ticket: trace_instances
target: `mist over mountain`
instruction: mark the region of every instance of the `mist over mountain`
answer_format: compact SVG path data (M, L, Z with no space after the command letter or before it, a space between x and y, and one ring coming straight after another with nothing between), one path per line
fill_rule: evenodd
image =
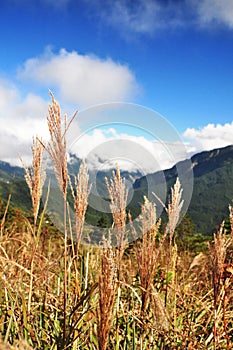
M191 162L187 160L178 163L170 169L142 176L140 172L134 172L122 171L121 174L126 180L127 185L132 194L129 205L129 209L134 213L138 213L143 200L143 196L148 194L148 187L159 195L156 190L161 191L161 184L165 183L169 189L174 183L177 177L178 173L177 169L184 169L188 173L184 176L189 176L189 165L191 164L194 178L192 196L188 209L188 213L196 227L196 232L200 232L204 234L211 234L220 223L228 217L228 206L232 203L233 195L233 145L199 153L191 157ZM30 194L24 179L24 168L12 166L8 163L0 161L0 198L6 200L11 192L12 193L11 204L21 208L29 212L31 205ZM112 168L107 171L103 170L99 171L90 171L90 181L94 187L93 193L96 193L98 204L98 196L106 199L108 196L105 178L110 178L112 174ZM69 163L69 172L71 176L78 173L81 160L72 154ZM93 225L97 223L103 213L90 207L88 207L87 217Z

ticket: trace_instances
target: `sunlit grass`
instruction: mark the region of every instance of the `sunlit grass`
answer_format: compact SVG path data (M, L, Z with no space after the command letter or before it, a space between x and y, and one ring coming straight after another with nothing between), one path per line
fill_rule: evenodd
M77 230L77 241L69 240L67 234L63 235L47 221L45 210L38 216L38 200L34 200L42 192L40 186L30 177L28 182L32 189L32 217L27 217L21 212L9 210L10 196L8 203L0 207L1 220L0 253L0 349L81 349L85 350L128 349L233 349L232 264L232 240L233 236L232 209L230 208L231 231L227 236L223 226L214 236L213 240L201 251L193 252L179 244L176 229L182 205L182 189L178 179L171 192L166 210L168 218L167 223L162 223L156 216L156 207L146 197L136 226L124 208L127 201L127 193L118 167L111 178L107 180L114 225L109 230L109 236L102 238L100 247L86 246L81 243L82 232L89 191L88 175L83 164L77 175L73 192L76 215L81 222ZM60 128L60 108L52 95L53 108L49 112L57 126L49 125L53 138L49 150L52 155L65 204L69 184L67 171L65 151L65 135ZM127 235L140 237L128 246ZM116 235L116 246L112 246L111 232ZM41 175L38 167L36 171L29 174ZM63 149L59 164L59 147ZM41 153L42 143L37 143Z

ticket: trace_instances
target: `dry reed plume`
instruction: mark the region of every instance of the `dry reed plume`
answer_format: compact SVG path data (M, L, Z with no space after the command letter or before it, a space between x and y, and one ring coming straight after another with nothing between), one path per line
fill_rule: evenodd
M157 267L156 264L158 257L158 249L156 246L156 239L161 220L157 221L155 204L151 202L144 196L144 204L142 205L140 219L142 241L136 240L136 254L139 274L140 278L142 299L142 303L141 307L142 313L145 313L151 293L153 282L154 275ZM131 215L129 215L130 222L131 224L131 228L135 231L132 220ZM137 232L134 232L135 236L137 235Z
M114 252L109 242L105 241L102 253L101 266L101 271L99 277L99 305L97 310L98 322L98 338L99 350L106 350L108 345L108 339L112 324L113 320L113 315L115 300L116 290L117 286L116 279L116 268L115 257Z
M183 190L181 186L179 178L177 178L173 188L171 188L171 195L166 210L168 217L168 222L166 226L166 231L168 235L169 233L170 244L171 246L175 229L180 219L181 210L184 202L182 199L182 194Z
M40 189L43 182L43 170L41 166L43 143L36 139L32 148L33 157L32 168L26 168L26 179L31 193L35 227L41 225L41 239L34 239L30 222L25 219L26 214L12 214L9 202L3 205L0 200L0 286L0 332L4 342L0 341L0 349L52 349L56 350L75 349L92 350L127 349L159 350L166 349L233 349L232 301L233 297L232 287L233 281L232 255L233 231L233 210L230 206L231 233L227 235L223 225L213 237L213 241L209 248L209 253L203 252L195 257L191 249L180 243L176 227L179 221L183 203L181 186L178 178L173 188L165 210L168 216L168 221L163 231L156 215L156 206L145 198L140 215L134 222L129 214L132 231L138 239L125 249L127 190L125 180L121 178L119 167L113 173L113 177L106 181L110 199L110 206L113 217L116 242L109 235L109 240L103 240L102 250L92 246L87 252L85 245L78 253L80 258L78 262L67 249L66 206L69 178L67 168L66 132L68 128L65 115L63 125L59 106L51 93L52 101L47 118L51 139L46 148L54 164L55 174L63 195L64 213L64 236L42 218L39 224L37 208L41 194ZM88 172L83 162L71 188L76 215L77 248L80 243L90 190ZM190 236L181 236L190 244ZM117 249L111 246L116 243Z
M64 250L64 304L63 311L64 315L63 326L63 345L65 348L66 340L66 328L67 300L67 202L66 204L67 196L68 175L67 162L67 155L66 134L69 127L75 115L73 117L67 125L67 116L65 113L63 120L64 125L62 125L61 111L59 103L55 100L54 95L50 92L52 103L48 109L47 122L49 130L50 136L50 141L45 148L50 156L53 163L56 177L61 191L63 195L63 208L64 240L65 245Z
M25 170L25 179L30 191L32 203L33 212L34 220L34 229L35 227L38 215L43 186L45 181L46 175L45 170L42 166L43 154L44 148L42 144L36 136L36 139L33 139L33 144L31 148L32 150L32 164L30 168L28 168L20 156L20 159Z
M218 328L218 324L222 316L223 311L223 318L225 335L227 343L227 349L230 349L226 323L226 303L227 287L229 287L228 279L226 278L227 270L229 266L227 262L227 252L228 248L232 245L233 241L233 236L227 237L226 232L224 228L224 222L220 228L218 232L214 234L214 241L212 247L210 247L210 254L212 266L212 277L214 293L214 324L213 328L214 342L214 349L217 349L218 344L219 340ZM230 206L230 221L232 225L232 211Z
M47 122L51 139L47 146L45 147L53 163L56 177L64 198L66 198L67 190L68 178L67 161L66 138L66 133L68 128L67 123L67 115L64 115L63 121L65 123L62 127L61 113L60 106L56 100L55 101L54 95L50 92L52 100L52 105L49 105L47 118Z
M75 189L70 181L69 180L70 184L71 190L74 201L75 216L76 222L76 253L78 253L79 246L81 239L85 217L86 209L87 211L88 201L88 197L90 193L91 188L92 187L88 185L89 179L87 168L84 162L82 162L80 166L79 172L77 178L75 175L74 178L75 183L74 185Z
M30 191L31 198L32 202L33 213L34 219L34 236L36 233L36 225L42 193L43 187L45 181L46 175L45 170L42 166L42 160L44 148L41 142L36 137L36 142L33 138L32 153L32 164L30 168L28 168L21 158L20 158L25 170L25 179ZM31 303L33 287L34 261L39 239L39 231L38 229L37 237L31 257L30 276L30 280L28 298L28 313L31 309Z
M117 256L119 269L120 271L120 262L122 258L123 252L123 245L126 243L125 240L126 213L126 211L128 192L125 182L125 179L121 177L119 166L116 166L116 171L113 171L112 176L109 183L108 178L105 178L108 191L111 203L110 202L110 207L113 218L114 223L114 227L116 238L116 244L118 248L118 258Z
M177 250L177 246L174 238L175 230L180 219L182 207L183 207L184 201L182 198L182 194L183 190L178 176L174 185L171 189L171 194L168 199L168 203L167 207L164 205L165 210L167 214L168 220L166 225L165 234L160 244L162 245L165 241L165 237L169 236L169 248L166 252L166 279L165 302L165 306L167 306L167 301L169 297L174 300L170 302L173 304L174 324L176 323L176 281L177 261L178 255ZM168 275L171 274L171 285L168 289Z

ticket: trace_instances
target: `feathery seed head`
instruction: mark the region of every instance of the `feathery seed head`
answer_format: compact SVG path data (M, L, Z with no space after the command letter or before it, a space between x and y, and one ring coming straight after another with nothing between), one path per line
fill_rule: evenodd
M84 221L87 208L88 204L88 197L90 193L91 189L91 185L88 184L89 180L89 177L87 168L84 162L82 162L80 166L79 172L77 178L75 175L74 180L74 189L70 179L69 180L71 191L74 201L74 206L76 217L76 231L77 247L79 245L83 228Z
M47 121L51 139L46 148L51 158L54 165L55 173L58 183L63 194L64 198L66 198L67 190L68 177L67 164L67 160L66 141L65 134L67 130L67 117L68 116L64 115L64 125L62 128L61 117L61 113L60 106L56 100L55 101L54 95L50 92L52 100L52 104L50 105L48 110Z
M179 178L177 178L173 188L171 188L171 197L169 201L168 206L166 210L168 215L168 223L166 229L167 233L171 234L170 235L170 242L171 242L174 232L180 218L180 215L184 200L182 200L182 194L183 190L181 186Z
M34 218L34 222L36 222L39 210L41 195L42 197L42 191L46 176L45 170L42 166L43 154L44 148L41 141L36 137L36 139L33 139L33 144L31 148L32 150L32 165L28 168L21 158L20 159L25 170L25 179L30 191L32 202L33 212Z

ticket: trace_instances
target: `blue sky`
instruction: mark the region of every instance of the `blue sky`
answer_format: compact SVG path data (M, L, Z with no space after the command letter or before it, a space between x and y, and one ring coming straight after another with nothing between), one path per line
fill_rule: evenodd
M51 89L64 110L71 114L75 109L82 110L99 103L118 102L126 102L138 104L159 112L173 126L187 146L188 151L193 152L224 146L232 143L233 131L233 0L227 0L118 0L114 1L106 0L2 0L0 4L0 29L2 34L0 40L1 53L0 58L0 118L2 126L0 132L0 159L14 162L19 152L26 156L29 155L32 134L41 134L46 138L46 128L44 117L50 100L48 90ZM92 138L93 147L109 137L109 132L101 131L96 137L101 135L99 140ZM118 130L117 137L122 134L122 130ZM138 129L134 136L139 138ZM112 137L117 136L113 131Z

